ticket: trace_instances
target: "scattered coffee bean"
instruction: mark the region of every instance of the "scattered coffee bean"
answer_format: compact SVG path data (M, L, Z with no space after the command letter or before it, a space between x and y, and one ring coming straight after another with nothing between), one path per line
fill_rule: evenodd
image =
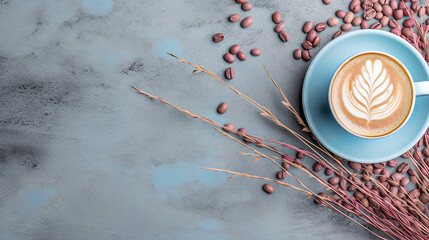
M404 187L408 184L410 180L408 179L410 178L402 178L400 181L400 185Z
M393 9L388 5L384 5L382 11L383 14L388 17L393 16Z
M420 191L418 189L414 189L410 191L409 194L410 198L413 199L419 198L420 194Z
M421 8L420 10L419 8L418 14L419 18L423 18L423 16L424 16L426 12L426 8Z
M308 50L304 50L303 52L302 50L302 58L306 61L310 61L312 58L311 54Z
M429 147L425 147L423 150L423 154L427 157L429 157Z
M394 10L398 8L398 4L397 0L391 0L390 5L390 7Z
M363 20L361 24L361 29L368 29L369 28L369 24L368 21L364 20Z
M247 130L244 128L240 128L236 131L243 133L243 134L247 134Z
M390 160L389 162L388 160L388 165L391 167L396 167L398 164L399 163L395 160Z
M315 30L311 30L307 35L306 40L312 42L314 41L317 36L317 32Z
M252 54L250 55L257 56L261 55L262 51L260 49L256 48L254 49L252 49L250 53Z
M306 23L304 24L302 29L304 33L306 33L310 32L313 28L313 23L310 21L306 21L308 22L304 22Z
M356 186L352 185L349 185L347 188L348 191L352 192L356 190L357 189Z
M240 20L241 18L242 17L238 14L234 14L229 17L229 21L234 22L236 22Z
M237 44L236 44L232 46L231 46L229 50L229 52L233 55L239 54L237 53L241 51L241 46Z
M342 31L347 31L351 29L352 28L352 24L350 23L346 23L342 25L341 28Z
M384 183L387 179L387 177L385 176L379 176L378 180L379 180L380 183Z
M242 4L246 2L246 0L236 0L236 2Z
M287 32L283 30L279 32L278 35L281 40L281 41L285 42L289 41L289 37L290 38Z
M334 17L332 19L331 17L328 21L328 25L332 27L337 26L339 23L339 19Z
M307 50L310 50L313 46L311 42L310 41L306 41L302 43L302 47Z
M381 173L382 169L383 168L377 168L373 170L374 175L375 174L377 174Z
M364 15L363 14L364 19L368 21L373 19L376 15L376 11L372 8L368 8L370 9L365 10Z
M429 203L429 195L423 192L420 194L419 200L423 203Z
M328 176L332 175L334 172L334 170L330 168L326 168L325 171L325 175Z
M390 27L393 28L400 27L401 26L399 22L398 21L394 19L390 19L389 24Z
M274 29L274 31L278 33L279 32L285 28L285 24L283 23L279 23L279 25L278 23Z
M377 12L375 18L375 19L379 20L384 16L382 12Z
M226 69L225 73L225 77L230 80L234 78L235 76L234 69L231 67L230 67Z
M397 195L399 191L398 187L394 186L391 186L389 190L393 195Z
M237 58L242 61L245 61L246 59L246 54L243 52L241 51L237 54Z
M345 33L341 30L338 30L334 35L333 37L334 39L344 34Z
M414 13L419 11L420 9L420 4L417 2L413 2L411 6L411 8Z
M357 191L353 194L356 199L360 200L364 198L365 196L362 192L358 191Z
M404 11L401 9L398 9L394 10L394 11L393 15L396 20L398 20L402 19L404 15Z
M373 8L373 4L375 4L371 1L363 1L361 5L362 8L365 9Z
M317 32L321 32L325 30L327 27L325 23L319 23L315 26L315 29Z
M356 17L352 20L352 24L353 26L357 26L361 25L362 21L362 18L358 16Z
M285 171L279 171L277 174L277 178L282 180L286 178L287 174Z
M249 16L249 17L244 18L241 22L240 24L242 28L246 28L250 27L253 23L253 18Z
M417 176L411 176L410 178L411 182L416 183L419 181Z
M229 132L233 132L234 128L235 130L235 125L231 123L226 124L224 126L224 130Z
M282 165L283 169L287 170L286 171L290 170L290 164L286 162L282 162Z
M347 13L344 18L344 23L351 23L354 17L354 13L352 12L347 12Z
M214 35L213 38L214 42L220 42L224 40L224 35L222 33L218 33Z
M316 162L313 166L314 173L315 172L320 172L323 168L323 166L318 162Z
M323 0L323 2L326 6L327 5L331 4L331 0Z
M274 189L272 185L270 184L265 184L263 185L263 189L267 194L271 194L274 193Z
M404 27L408 27L412 28L414 25L414 21L410 18L405 20L404 21L403 23Z
M414 34L412 29L408 27L404 27L402 30L402 34L407 37L410 38L412 38Z
M402 32L401 34L401 28L392 28L390 31L390 32L399 36L401 36Z
M347 13L343 10L337 10L336 13L335 13L338 18L344 18L346 14Z
M253 4L249 2L246 2L242 4L241 7L243 11L249 11L253 8Z
M230 63L230 64L235 62L235 57L230 53L225 53L223 57L226 62Z
M398 167L397 170L398 173L404 173L408 171L409 169L409 164L406 162L401 163Z
M389 4L389 1L391 0L379 0L379 3L383 5Z
M370 28L373 29L378 29L376 30L381 29L381 24L378 22L376 22L372 24Z
M406 7L406 3L401 1L400 3L399 1L398 9L404 10L407 6Z
M413 10L409 10L409 12L405 10L403 10L404 12L404 16L411 16L408 14L414 15L414 11Z
M302 153L300 152L297 152L297 159L302 159L306 156Z
M301 50L299 49L295 49L293 53L294 58L296 59L300 59L302 56Z
M282 17L280 13L279 12L275 12L274 14L273 12L272 18L273 22L277 24L281 23L282 21Z
M313 42L312 41L313 47L317 47L320 43L321 41L321 37L319 36L317 36Z
M373 4L373 9L377 12L381 12L382 10L382 5L380 3L376 2Z
M389 17L385 16L383 16L380 21L381 26L384 27L388 25L389 21Z
M382 163L375 163L373 164L372 164L374 168L381 169L385 168L384 167Z
M361 10L362 9L360 3L359 5L359 1L358 4L353 7L354 8L350 9L354 14L358 14Z
M386 178L390 177L390 171L386 168L384 168L381 173L381 175L388 177Z
M410 169L406 172L411 176L417 176L417 174L415 170L414 169Z
M360 171L362 167L363 166L359 163L349 161L348 163L349 167L356 171Z
M219 114L224 114L228 109L228 104L227 102L223 102L218 106L217 111Z
M369 206L369 202L367 198L364 198L360 199L361 202L364 207L368 208Z
M402 180L403 179L403 175L401 173L397 172L396 172L392 174L391 177L393 179L396 181L398 181L398 182Z
M338 184L340 182L340 178L338 177L333 177L329 178L328 182L333 185Z

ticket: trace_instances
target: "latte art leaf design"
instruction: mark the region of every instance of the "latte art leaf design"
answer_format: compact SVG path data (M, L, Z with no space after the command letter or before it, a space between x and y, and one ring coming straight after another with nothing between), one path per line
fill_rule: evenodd
M343 101L347 110L356 117L367 120L367 124L372 120L384 119L391 115L396 110L399 105L401 96L400 96L399 92L391 82L388 74L381 61L377 59L373 63L371 60L367 60L361 70L361 73L354 77L354 80L345 82L343 86Z

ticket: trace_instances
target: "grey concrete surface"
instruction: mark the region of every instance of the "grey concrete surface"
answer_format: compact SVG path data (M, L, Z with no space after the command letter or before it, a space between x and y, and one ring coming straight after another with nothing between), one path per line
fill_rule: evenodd
M177 62L166 55L167 51L204 66L221 76L228 65L221 58L231 44L240 43L248 56L247 61L234 63L236 78L230 84L268 107L294 130L300 130L292 115L282 108L279 96L263 69L264 65L270 70L294 105L300 110L300 92L304 75L309 63L293 60L292 53L306 36L299 30L305 21L322 22L333 16L336 9L347 9L347 0L338 0L329 6L322 5L321 0L288 1L255 0L252 12L243 12L233 0L206 1L190 0L129 1L111 0L56 0L0 0L0 240L37 239L275 239L371 239L372 235L331 210L316 206L302 193L275 185L276 193L268 196L260 189L264 181L239 178L227 179L230 175L202 170L197 167L213 167L271 177L279 170L273 163L262 160L253 164L253 159L236 154L247 149L222 135L203 122L187 117L167 106L137 94L129 86L135 86L196 113L222 123L233 122L237 126L244 126L253 134L289 143L303 147L294 137L259 116L257 111L225 87L205 75L193 75L191 67ZM282 12L291 40L287 43L280 42L273 30L271 15L275 11ZM244 30L238 25L228 22L227 17L234 13L254 17L254 26ZM228 101L231 107L225 115L218 115L215 110L221 101ZM225 33L225 41L215 45L210 39L217 31ZM322 33L322 46L328 42L337 28L332 28ZM262 49L263 55L251 58L249 51L255 47ZM317 184L306 179L306 184L317 190ZM305 179L305 175L293 169L293 174ZM321 47L312 51L314 56Z

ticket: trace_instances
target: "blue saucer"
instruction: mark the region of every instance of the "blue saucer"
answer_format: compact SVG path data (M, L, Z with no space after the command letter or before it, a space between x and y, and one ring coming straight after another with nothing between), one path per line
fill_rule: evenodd
M403 39L389 32L377 30L357 30L343 35L328 43L314 58L307 71L303 86L303 105L305 117L310 128L317 139L328 149L335 154L345 159L362 163L374 163L387 161L396 158L410 149L422 137L429 125L429 96L421 96L417 97L414 110L409 120L400 130L389 136L378 139L363 139L349 133L340 126L333 117L328 104L328 94L331 78L341 63L351 56L364 51L380 51L385 52L395 57L402 62L409 71L415 82L429 80L429 70L427 64L417 50Z

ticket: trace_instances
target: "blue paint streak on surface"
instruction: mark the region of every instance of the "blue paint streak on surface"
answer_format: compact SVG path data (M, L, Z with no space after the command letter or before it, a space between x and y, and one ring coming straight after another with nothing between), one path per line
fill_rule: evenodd
M56 193L56 190L51 188L47 188L45 189L35 189L27 190L29 191L23 193L20 200L20 210L23 216L27 218L32 218L36 216L37 214L37 208L41 206L45 203L47 199Z
M82 6L89 14L96 15L104 15L110 11L113 7L114 4L113 0L86 0L82 2Z
M184 57L182 52L182 48L181 44L179 40L175 38L164 38L157 46L157 51L160 56L166 59L173 60L174 62L174 59L170 56L166 54L168 53L172 53L178 56Z
M216 231L221 231L223 230L223 226L222 223L216 220L212 219L206 219L208 220L201 221L198 223L198 227L203 230L207 231L218 232Z

